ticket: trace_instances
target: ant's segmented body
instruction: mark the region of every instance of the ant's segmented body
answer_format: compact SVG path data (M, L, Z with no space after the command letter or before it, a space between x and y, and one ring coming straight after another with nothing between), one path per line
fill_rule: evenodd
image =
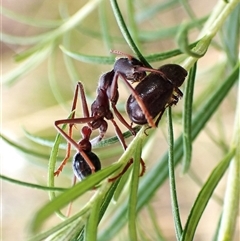
M83 87L80 81L77 85L73 101L72 110L72 118L55 121L55 126L59 132L68 142L68 146L65 158L59 167L54 173L54 175L59 175L70 156L71 144L78 151L74 158L73 165L74 173L78 179L82 179L94 172L100 170L101 166L99 158L91 151L92 143L96 143L102 140L108 128L107 120L111 121L115 129L116 134L125 151L127 147L122 133L114 119L114 114L118 118L127 129L134 135L136 134L134 130L120 114L116 106L119 97L118 86L118 82L119 76L129 88L131 93L127 103L127 111L130 118L133 123L142 124L149 124L149 126L154 127L157 125L166 107L178 103L178 98L182 96L181 92L178 88L183 82L187 73L180 65L167 65L163 66L158 69L147 68L137 59L129 55L124 54L118 51L112 51L114 53L127 56L117 59L112 70L102 75L99 80L96 98L91 107L91 114L90 116ZM72 129L74 124L86 124L82 129L82 139L77 143L72 138ZM82 104L83 114L83 118L75 118L75 112L78 95L79 91ZM99 135L90 142L91 131L99 129ZM115 178L109 179L112 181L122 175L131 164L133 160L131 159L121 173ZM58 126L62 124L69 124L69 129L68 134ZM142 171L140 175L143 175L146 166L141 158ZM139 82L135 89L129 83ZM159 114L156 123L152 120ZM147 76L146 72L151 72Z

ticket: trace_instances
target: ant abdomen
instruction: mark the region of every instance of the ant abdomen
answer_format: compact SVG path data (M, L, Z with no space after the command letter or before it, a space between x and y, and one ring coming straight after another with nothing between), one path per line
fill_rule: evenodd
M179 65L173 64L167 64L158 68L159 73L157 72L153 72L148 75L135 87L135 91L138 96L140 96L144 104L145 111L139 104L139 102L134 95L130 95L127 101L126 109L129 116L132 122L141 125L149 123L145 114L147 110L150 115L153 119L159 115L158 120L155 122L158 123L164 111L167 107L177 103L179 99L183 94L178 88L184 81L187 75L187 71Z
M72 165L75 176L80 180L82 180L86 178L88 176L92 174L92 170L91 169L85 160L80 153L78 153L74 156L73 160L73 164ZM101 164L99 159L97 155L92 152L85 152L85 153L91 161L92 163L95 168L95 172L101 170Z

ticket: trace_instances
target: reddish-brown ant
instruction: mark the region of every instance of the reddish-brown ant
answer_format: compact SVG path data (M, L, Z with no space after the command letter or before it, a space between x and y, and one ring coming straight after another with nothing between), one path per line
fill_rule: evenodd
M128 81L132 82L141 81L146 75L145 71L156 72L160 71L144 67L140 61L129 55L125 55L127 58L120 58L115 62L113 70L102 75L100 78L97 90L97 96L91 107L91 117L89 114L84 91L82 84L78 83L75 93L72 108L72 118L55 121L55 126L68 142L68 146L66 156L65 158L59 167L54 173L54 175L59 175L70 156L71 146L72 145L76 148L79 154L76 155L73 164L75 174L76 173L81 171L81 166L77 171L75 163L77 158L84 159L91 170L91 172L95 172L97 168L91 160L92 155L95 161L97 158L91 151L90 134L86 134L86 125L82 130L83 139L77 144L72 138L72 129L74 124L82 124L87 123L89 132L96 129L99 129L99 136L92 141L92 143L99 142L104 136L108 127L106 120L109 120L113 123L117 137L125 150L127 147L123 135L115 121L111 110L110 109L110 103L115 114L122 123L130 130L133 135L135 135L134 129L126 122L117 109L116 106L119 96L118 87L118 78L121 77L129 87L134 95L134 90L128 82ZM80 92L84 117L82 118L75 118L75 113L78 91ZM58 126L62 124L69 124L69 132L67 134ZM150 125L154 126L150 115L146 115ZM145 169L144 163L141 159L142 170L141 176ZM143 105L142 100L137 96L135 96L141 105ZM116 51L113 52L122 56L123 53ZM78 173L77 177L81 179L84 178ZM131 164L132 160L131 159L127 167ZM126 167L122 172L125 172ZM98 161L96 161L98 167Z
M127 58L120 58L115 62L113 70L102 75L100 78L97 90L97 96L91 107L91 117L89 113L82 84L78 83L75 93L72 108L73 114L70 119L59 120L55 122L56 128L65 138L68 142L67 155L57 170L53 175L59 175L70 156L71 144L77 149L77 153L74 158L73 167L75 174L80 180L101 168L100 162L97 156L91 151L91 143L98 142L104 137L108 127L106 120L110 120L113 124L118 138L124 149L127 148L123 135L113 117L113 114L110 109L110 102L114 113L121 122L135 135L133 128L128 124L117 110L116 105L119 97L118 86L118 78L121 77L130 89L132 93L127 102L127 110L131 120L135 123L144 124L148 123L152 127L156 126L153 120L160 112L160 115L156 123L159 121L164 110L167 106L177 102L181 92L177 87L181 85L185 77L181 80L181 84L177 85L174 80L179 78L173 74L167 74L171 70L162 67L157 70L145 67L140 61L129 55L124 54ZM159 92L161 97L155 100L154 104L159 104L162 98L162 103L156 112L148 103L148 94L150 90L147 85L151 85L151 80L159 79L162 83L157 86L163 93ZM77 143L72 139L72 129L74 124L84 124L88 124L82 128L82 135L83 139ZM78 91L79 90L82 103L84 118L75 118L75 113ZM90 142L90 135L94 129L99 129L99 136ZM69 132L67 134L58 126L62 124L69 124ZM112 181L123 174L133 161L131 159L121 173L114 178L110 179ZM137 122L135 111L142 114L144 121ZM128 82L140 82L135 89ZM141 175L145 172L145 166L143 160L141 160L142 170ZM155 89L154 95L158 95L158 88ZM115 54L124 55L120 52L114 51ZM151 72L146 78L146 71ZM168 91L164 92L164 84ZM140 85L143 80L145 85ZM172 97L175 101L169 101ZM173 94L174 90L178 95ZM167 87L170 83L171 87Z

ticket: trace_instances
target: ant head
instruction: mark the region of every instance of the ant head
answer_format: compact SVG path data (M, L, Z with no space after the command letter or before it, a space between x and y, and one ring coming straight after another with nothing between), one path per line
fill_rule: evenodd
M164 74L171 83L176 87L180 87L183 83L188 73L187 72L184 68L176 64L167 64L162 66L157 70L159 70L164 73Z
M140 68L144 66L140 61L133 57L129 58L129 57L125 58L121 58L117 59L114 65L114 69L115 73L119 73L122 77L131 82L138 82L142 80L146 75L145 71L141 70L142 69Z
M92 174L92 170L91 169L83 157L80 153L77 153L74 157L72 167L73 167L73 171L75 175L79 180L83 180L84 179L88 176ZM99 159L97 155L92 152L85 152L87 156L92 163L95 168L95 172L101 170L101 164Z

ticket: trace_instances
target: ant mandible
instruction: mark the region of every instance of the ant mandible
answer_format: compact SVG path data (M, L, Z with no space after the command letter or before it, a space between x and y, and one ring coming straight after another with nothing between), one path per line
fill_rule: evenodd
M136 134L133 128L126 122L117 109L116 106L119 96L117 79L121 77L130 89L132 93L142 108L147 120L151 126L155 126L151 116L148 112L139 96L134 93L136 93L128 81L133 82L138 82L145 78L146 74L145 71L161 73L157 70L145 67L140 61L131 56L118 51L111 51L114 53L127 56L124 58L120 58L115 62L113 70L102 75L100 78L97 90L97 96L91 107L91 117L89 114L84 91L82 84L79 82L76 88L72 108L72 118L55 121L55 126L60 133L67 140L68 144L66 156L58 168L54 173L55 176L59 175L70 156L71 146L72 145L76 148L79 154L74 157L73 168L76 175L79 179L83 178L79 173L81 172L81 168L77 169L75 165L76 158L84 159L91 170L90 174L100 169L100 162L97 156L91 152L91 142L93 143L101 141L107 131L108 125L106 120L110 120L113 124L117 137L125 150L127 147L124 138L120 129L114 119L113 114L110 109L110 103L115 115L131 132L134 136ZM83 139L77 144L72 138L72 129L74 124L82 124L86 122L89 128L85 126L82 130ZM78 91L79 89L82 103L84 118L75 118L75 113ZM90 142L91 131L99 128L99 136ZM69 124L69 132L67 134L58 126L62 124ZM141 158L142 171L140 175L143 175L146 166ZM132 161L131 159L127 165L121 173L124 173ZM83 143L88 144L87 148ZM94 160L92 164L91 156ZM114 178L110 180L116 180Z

